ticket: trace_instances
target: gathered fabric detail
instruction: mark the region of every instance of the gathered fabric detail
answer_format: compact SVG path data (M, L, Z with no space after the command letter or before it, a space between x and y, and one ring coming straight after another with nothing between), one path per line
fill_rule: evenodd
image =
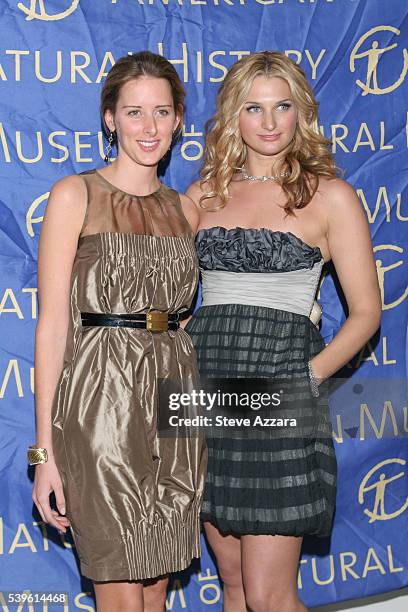
M195 239L196 246L201 268L205 270L222 270L236 272L285 272L302 269L310 269L323 258L319 247L312 247L290 232L275 231L265 228L258 229L237 227L229 229L219 226L199 230Z
M96 581L121 580L124 575L128 576L127 580L141 580L183 570L189 566L193 557L201 557L200 528L200 514L201 498L197 498L191 506L187 517L184 523L176 513L169 519L158 519L156 523L152 525L144 520L134 527L126 526L123 530L123 538L115 540L109 539L105 541L98 540L93 544L88 539L86 534L82 535L73 531L73 536L80 560L81 572L88 577ZM89 556L89 551L93 551L93 556Z

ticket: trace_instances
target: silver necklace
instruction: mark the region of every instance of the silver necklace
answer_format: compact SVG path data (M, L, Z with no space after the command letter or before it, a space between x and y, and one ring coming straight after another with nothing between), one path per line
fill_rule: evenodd
M280 178L286 177L290 176L290 172L284 171L277 175L271 176L256 176L248 175L244 167L241 168L239 168L243 180L258 181L264 182L269 180L273 181L277 181Z

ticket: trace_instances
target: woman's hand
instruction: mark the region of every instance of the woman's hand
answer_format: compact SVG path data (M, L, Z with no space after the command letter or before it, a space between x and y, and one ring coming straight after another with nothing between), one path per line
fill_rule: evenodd
M314 359L316 358L314 358L310 360L310 366L313 373L314 378L318 387L319 385L327 379L320 377L316 375L316 372L314 364Z
M54 459L49 458L47 462L35 465L35 477L32 498L40 514L43 521L50 524L65 534L70 523L68 518L60 515L65 514L65 499L63 491L62 482ZM49 501L49 496L52 491L54 492L59 513L51 508Z
M189 322L192 317L192 315L190 315L190 316L185 319L184 318L181 322L180 320L180 327L182 327L184 329Z

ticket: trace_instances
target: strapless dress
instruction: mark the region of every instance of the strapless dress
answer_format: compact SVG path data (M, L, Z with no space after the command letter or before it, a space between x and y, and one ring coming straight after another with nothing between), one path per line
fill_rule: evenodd
M200 375L206 378L261 378L309 381L308 361L326 346L321 334L309 318L324 262L320 249L309 245L290 232L273 231L269 229L227 228L218 226L199 230L195 240L202 280L202 303L185 329L191 337L196 350ZM208 465L201 519L212 523L225 533L246 534L314 535L325 537L331 533L335 507L337 468L327 395L320 385L320 397L314 399L310 388L299 404L299 411L312 410L319 425L317 435L278 437L260 433L256 437L243 430L239 435L213 429L207 435Z

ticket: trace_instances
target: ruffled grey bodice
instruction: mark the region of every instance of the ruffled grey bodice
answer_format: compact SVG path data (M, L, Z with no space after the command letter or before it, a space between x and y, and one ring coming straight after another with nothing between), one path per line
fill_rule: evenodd
M259 229L238 227L229 229L219 226L199 230L195 239L202 279L202 306L218 304L237 303L275 308L309 316L311 312L318 283L324 261L319 247L312 247L290 232L274 231L264 228Z
M285 272L302 269L311 269L322 257L319 247L312 247L290 232L274 231L264 228L259 229L238 227L229 229L219 226L199 230L196 236L196 247L201 268L205 270L222 270L234 272Z

